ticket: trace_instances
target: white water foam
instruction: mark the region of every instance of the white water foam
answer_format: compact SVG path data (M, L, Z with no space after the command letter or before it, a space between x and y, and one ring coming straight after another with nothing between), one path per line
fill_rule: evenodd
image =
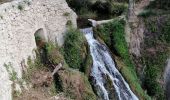
M115 63L110 55L110 54L106 46L100 43L96 40L93 37L93 33L92 28L87 28L85 29L80 30L84 33L89 45L90 45L90 50L93 61L93 65L91 75L94 78L96 89L98 86L100 93L101 91L100 95L102 95L102 99L105 100L110 100L109 98L109 94L107 90L104 85L105 80L102 75L107 76L110 78L115 89L116 95L118 100L138 100L137 96L132 92L129 86L117 69L116 70Z

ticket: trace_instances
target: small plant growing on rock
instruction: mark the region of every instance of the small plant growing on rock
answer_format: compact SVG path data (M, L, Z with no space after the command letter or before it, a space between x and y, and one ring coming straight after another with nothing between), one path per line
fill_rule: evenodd
M68 26L72 26L72 21L70 20L68 20L66 24Z
M0 18L3 19L3 17L4 16L0 15Z
M70 13L69 12L65 12L64 14L63 12L63 16L67 16L66 17L70 15Z
M19 3L18 8L19 10L23 10L24 7L20 4Z
M14 68L13 68L11 63L9 61L9 64L4 64L4 66L9 74L10 76L10 80L13 81L17 80L17 74L14 70Z

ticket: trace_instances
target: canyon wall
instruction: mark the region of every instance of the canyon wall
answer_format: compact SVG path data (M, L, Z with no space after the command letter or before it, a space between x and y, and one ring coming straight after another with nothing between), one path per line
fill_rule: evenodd
M67 28L66 27L68 22L72 22L73 26L76 27L76 15L68 6L65 0L13 0L15 1L5 3L0 5L0 100L11 100L12 98L11 94L12 90L11 86L12 82L10 79L9 75L9 71L6 70L6 68L7 67L12 67L15 72L17 73L17 77L20 78L22 77L22 71L24 66L27 62L28 57L35 58L34 49L36 49L35 37L34 35L39 29L41 33L40 33L45 39L47 41L51 41L57 43L61 46L62 45L64 40L63 36ZM6 66L5 68L4 64L8 65Z

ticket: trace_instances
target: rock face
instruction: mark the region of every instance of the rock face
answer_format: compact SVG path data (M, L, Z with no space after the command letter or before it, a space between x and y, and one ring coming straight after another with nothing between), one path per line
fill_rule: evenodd
M68 21L72 21L73 26L76 26L76 14L70 9L65 1L66 0L16 0L14 1L5 3L1 5L0 6L0 81L0 100L11 100L11 86L12 82L9 80L9 76L8 73L9 73L4 66L5 62L7 64L10 62L14 70L17 74L17 77L20 78L22 77L22 68L23 70L27 61L28 57L33 58L34 58L34 51L32 51L36 48L35 37L35 33L37 33L44 37L46 41L50 41L60 44L58 45L62 45L64 40L63 39L63 35L66 30L66 25Z

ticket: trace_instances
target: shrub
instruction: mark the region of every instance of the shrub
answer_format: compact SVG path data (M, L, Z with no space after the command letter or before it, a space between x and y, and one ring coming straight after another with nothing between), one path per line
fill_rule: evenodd
M89 0L66 0L69 6L73 8L73 11L74 9L77 13L80 9L85 8L86 8L90 7L91 3L90 4Z
M120 3L107 1L108 2L97 1L92 7L92 9L96 11L100 14L108 14L112 16L115 15L119 15L123 13L127 8L127 7L124 3Z
M49 65L56 66L60 63L64 64L64 58L61 54L59 50L59 47L58 46L53 44L54 43L46 43L45 48L47 51L47 57L48 63L47 64Z
M168 0L153 0L155 1L151 1L150 6L149 4L148 8L154 8L159 9L170 10L170 6L168 5L170 5L170 1Z
M64 46L64 57L66 61L69 66L69 67L77 69L81 69L80 68L83 62L84 58L84 53L87 52L83 50L85 50L84 44L85 38L84 39L83 34L78 31L79 30L70 29L66 34Z
M81 8L79 12L79 17L82 18L96 18L97 17L97 13L94 11L90 10L86 8Z
M71 20L68 20L66 24L68 26L72 26L73 24Z
M135 71L135 67L128 50L128 47L125 38L125 31L124 29L125 25L125 21L123 20L117 20L117 19L112 22L104 24L105 25L99 26L96 30L95 28L95 33L102 39L103 39L106 44L108 45L112 52L116 54L120 57L119 59L115 58L117 65L121 68L120 70L122 74L126 80L129 84L132 90L136 92L140 99L145 100L150 100L150 97L145 93L141 87L140 83Z
M17 74L14 69L11 62L8 63L10 64L4 64L4 66L6 69L9 75L11 81L15 81L19 78L17 78Z
M144 43L142 53L143 61L143 65L146 66L145 71L144 69L145 75L144 82L143 84L147 91L149 95L160 100L164 100L165 98L165 96L163 88L162 89L161 84L159 84L157 80L159 80L160 79L164 69L165 63L167 59L169 51L167 46L168 46L170 42L169 41L170 35L169 31L170 25L170 17L168 16L156 16L154 17L150 17L146 19L144 19L145 21L146 30L145 33L146 35L144 39ZM152 49L151 51L148 49Z
M139 16L144 17L146 17L144 18L149 17L157 14L151 10L145 10L138 15Z
M23 10L25 8L20 4L19 3L18 8L19 10Z

